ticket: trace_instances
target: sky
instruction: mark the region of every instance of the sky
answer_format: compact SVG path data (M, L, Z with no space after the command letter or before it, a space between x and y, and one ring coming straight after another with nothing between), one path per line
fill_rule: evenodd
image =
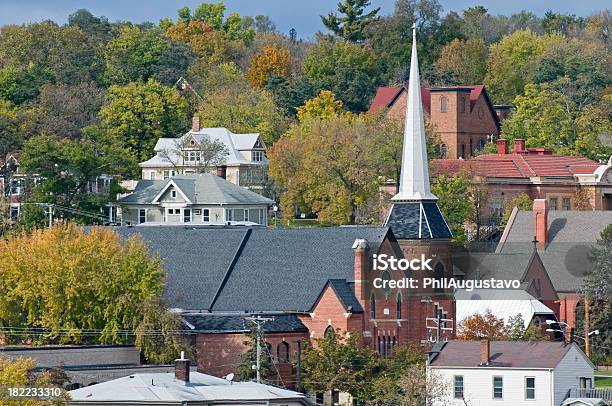
M175 18L177 9L185 5L193 8L200 4L203 0L63 0L0 0L0 25L15 24L51 19L59 23L65 23L68 15L80 8L86 8L96 15L104 15L111 21L156 22L165 17ZM276 25L279 31L286 33L292 28L296 29L299 37L310 38L318 31L324 29L319 16L335 9L338 0L223 0L228 12L237 12L243 15L251 15L264 14L269 16ZM503 14L507 15L524 10L529 10L540 16L548 9L558 12L586 16L597 10L603 10L610 5L609 0L488 0L439 0L446 12L450 10L460 11L471 6L484 5L491 14ZM381 7L381 14L388 14L392 12L395 0L371 0L372 7ZM218 0L208 0L215 3Z

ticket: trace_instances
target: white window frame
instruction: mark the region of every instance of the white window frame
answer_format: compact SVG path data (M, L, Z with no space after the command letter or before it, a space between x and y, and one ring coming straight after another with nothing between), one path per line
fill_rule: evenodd
M186 223L190 223L192 220L192 210L189 208L186 208L182 209L182 215L181 217L183 222ZM187 214L188 212L189 216L187 218Z
M503 400L503 376L493 376L492 379L492 399L495 400ZM499 387L501 390L501 397L496 397L495 394L495 388L496 390L495 382L496 378L500 379L501 381L501 386Z
M526 376L524 379L524 388L525 388L524 392L525 400L536 400L536 378L533 376ZM533 387L528 387L527 383L528 379L533 379ZM533 390L533 396L529 398L528 392L529 390Z
M264 153L263 151L255 150L253 151L252 152L252 161L255 162L262 162L264 157Z
M453 398L456 399L464 399L464 392L465 388L464 383L464 376L462 375L454 375L453 378ZM460 378L461 382L461 387L460 385L461 391L461 395L459 398L457 395L457 390L459 386L457 384L457 379Z
M149 171L149 180L155 180L156 178L156 171Z
M138 224L142 224L147 222L147 209L141 208L139 208L138 211ZM142 213L144 212L144 221L141 222L141 219L143 216L141 216L141 212Z
M205 222L210 222L210 209L202 209L202 221Z
M243 221L248 222L249 220L249 209L244 209L243 220Z
M174 188L172 191L171 189L171 197L172 199L176 199L177 197L177 192Z
M226 209L225 214L226 221L233 221L234 215L234 209Z

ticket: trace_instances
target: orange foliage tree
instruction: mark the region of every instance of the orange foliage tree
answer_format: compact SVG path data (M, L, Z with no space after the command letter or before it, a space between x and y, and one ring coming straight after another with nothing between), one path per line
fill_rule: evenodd
M493 315L491 311L489 309L484 315L476 314L465 319L459 322L457 332L458 330L457 338L463 340L478 340L483 338L487 338L491 340L500 340L507 339L508 337L507 329L504 323L504 320Z
M268 83L268 77L272 74L288 78L290 74L291 66L291 60L290 53L288 49L275 46L265 46L261 53L255 54L251 60L250 66L247 72L247 78L252 85L256 87L262 88Z

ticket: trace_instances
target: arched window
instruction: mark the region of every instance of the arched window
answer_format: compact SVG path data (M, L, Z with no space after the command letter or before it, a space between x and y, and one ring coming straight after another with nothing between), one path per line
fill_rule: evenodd
M463 158L465 158L465 144L461 144L461 153L460 157Z
M287 342L283 341L277 345L277 357L279 361L285 363L289 362L289 345Z
M438 262L434 268L434 279L437 281L441 281L438 283L442 284L444 276L445 270L444 265L440 262ZM435 286L434 289L434 293L442 293L444 289L440 286Z
M376 317L376 298L374 292L372 292L370 298L370 319L375 319Z
M396 300L396 311L397 319L401 319L402 317L402 313L401 309L402 303L402 299L401 292L398 292L398 294Z
M324 333L324 337L326 338L330 338L334 336L335 334L335 330L333 326L329 325L326 329Z
M446 159L447 157L447 148L446 144L441 144L440 147L440 158L442 159Z
M481 138L480 140L479 138L478 147L479 149L483 149L485 145L485 140Z
M447 99L445 96L441 96L440 101L440 111L444 113L447 112Z
M473 155L473 143L471 137L469 142L470 144L470 155Z

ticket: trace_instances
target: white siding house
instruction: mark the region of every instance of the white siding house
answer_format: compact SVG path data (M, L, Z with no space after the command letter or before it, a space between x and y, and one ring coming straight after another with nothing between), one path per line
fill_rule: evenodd
M507 406L559 406L569 395L569 390L583 387L593 381L594 366L582 351L573 343L541 341L537 342L502 341L460 341L456 340L438 344L430 354L428 365L429 372L437 376L441 383L447 390L443 398L436 400L435 405L488 406L492 405Z

